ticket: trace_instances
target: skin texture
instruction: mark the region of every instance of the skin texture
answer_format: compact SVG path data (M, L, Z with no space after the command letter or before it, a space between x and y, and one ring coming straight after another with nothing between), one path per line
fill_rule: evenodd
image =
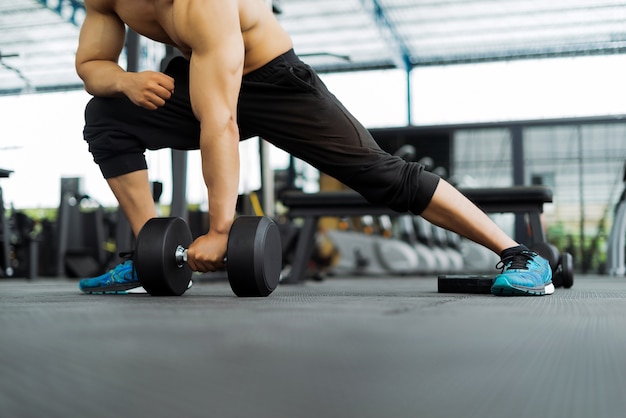
M95 96L127 96L135 105L152 110L164 105L176 87L173 78L156 71L127 72L117 64L125 39L125 24L148 38L177 47L190 60L190 90L192 109L201 126L200 146L203 174L209 202L210 231L195 240L188 249L188 262L192 270L206 272L222 268L228 236L235 212L239 180L239 138L236 109L242 76L258 68L292 48L292 41L262 0L85 0L86 17L81 29L76 57L76 68L88 92ZM442 180L436 190L432 200L422 215L427 220L479 243L498 253L517 244L502 231L481 211L450 185ZM128 218L135 235L150 218L157 217L146 169L107 179L108 184Z

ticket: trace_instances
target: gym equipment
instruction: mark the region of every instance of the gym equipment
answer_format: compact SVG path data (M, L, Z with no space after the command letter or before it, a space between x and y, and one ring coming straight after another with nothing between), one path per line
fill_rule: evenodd
M626 186L616 204L613 222L608 241L607 258L607 265L609 274L617 276L622 276L626 275ZM624 167L624 184L626 185L626 161Z
M57 215L55 245L54 276L83 277L92 277L104 272L107 256L104 244L107 236L105 209L96 201L81 191L81 178L62 178L60 203Z
M445 251L435 243L434 232L432 226L427 220L419 216L413 216L413 222L417 235L419 241L429 249L433 255L436 261L436 271L450 272L450 261Z
M394 238L380 238L374 242L374 250L377 258L382 266L386 269L388 273L402 275L408 275L419 271L419 258L411 246L404 242Z
M470 240L461 237L458 243L463 259L463 272L467 274L483 274L492 271L500 260L499 256L487 248L480 245Z
M374 250L377 258L382 266L389 272L393 274L405 275L419 272L421 268L419 255L416 253L414 248L400 237L394 234L394 223L389 215L381 215L378 217L381 233L381 238L375 241Z
M22 212L12 209L9 218L9 222L11 234L11 265L13 269L13 275L16 277L24 277L30 279L37 277L38 273L38 265L39 235L35 229L36 222L30 217Z
M443 275L438 277L438 293L459 293L482 294L490 294L495 276L491 275Z
M572 288L574 279L574 273L573 256L568 253L564 253L560 256L556 271L553 274L553 282L556 287Z
M449 268L449 272L458 273L463 271L463 259L462 255L458 249L452 246L452 245L448 238L448 231L438 226L431 224L433 238L436 244L443 252L447 257Z
M226 261L226 269L231 288L238 297L256 297L267 296L274 291L278 284L282 265L282 250L279 231L277 225L269 217L241 216L234 221L228 239ZM185 292L193 274L187 263L187 249L193 240L189 226L182 218L170 217L168 218L152 218L144 226L138 235L134 254L134 264L139 280L146 291L152 296L179 296Z
M418 273L422 274L435 272L437 269L437 260L434 254L429 247L421 242L418 238L413 221L413 215L400 215L394 224L396 236L411 245L418 257Z
M353 231L331 230L326 233L328 238L336 249L339 255L338 261L332 268L333 274L368 275L377 275L385 273L384 268L378 263L374 252L373 237L366 235L361 232Z
M0 188L0 262L0 277L8 276L9 277L13 275L13 270L10 264L10 233L9 224L5 214L4 201L3 202L2 188ZM8 178L12 172L11 170L0 169L0 178Z
M366 275L386 275L390 274L399 275L415 273L419 265L419 260L412 247L404 241L394 238L392 228L392 220L387 214L376 217L365 215L353 220L347 217L341 221L347 226L343 229L329 230L325 234L332 243L339 255L337 263L332 267L333 274Z
M397 239L384 237L379 235L369 235L356 231L347 231L333 230L327 232L327 235L339 252L340 256L338 264L332 269L335 274L379 275L384 274L407 274L417 272L419 261L417 255L412 247L406 243Z

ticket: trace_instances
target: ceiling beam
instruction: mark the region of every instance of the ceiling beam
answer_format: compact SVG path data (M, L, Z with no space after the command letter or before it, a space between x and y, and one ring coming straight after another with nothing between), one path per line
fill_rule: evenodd
M81 26L85 15L85 7L83 3L76 0L58 0L54 2L50 2L49 0L36 0L49 9L55 12L69 22L77 26Z
M373 19L385 42L390 46L392 53L392 58L397 67L406 71L409 73L413 66L410 49L398 32L395 26L388 16L385 7L381 4L380 0L360 0L364 8L370 15Z

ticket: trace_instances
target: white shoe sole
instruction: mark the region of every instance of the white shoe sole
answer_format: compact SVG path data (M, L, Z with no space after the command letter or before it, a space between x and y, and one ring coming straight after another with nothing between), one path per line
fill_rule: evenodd
M135 288L127 290L126 293L129 294L145 294L148 292L141 286ZM191 279L190 281L187 288L187 289L191 288L193 283Z

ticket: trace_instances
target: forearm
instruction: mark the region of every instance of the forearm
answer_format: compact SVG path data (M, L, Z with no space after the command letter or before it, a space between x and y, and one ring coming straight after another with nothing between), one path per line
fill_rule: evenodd
M233 118L223 131L215 133L209 128L201 130L201 151L203 176L208 190L210 233L227 234L229 230L235 215L238 192L240 167L239 160L239 134L237 125Z
M89 93L95 96L105 97L126 96L136 105L147 109L153 110L164 105L174 91L174 79L164 73L152 71L130 72L125 71L114 62L105 60L90 60L77 65L78 74L84 80L85 88Z
M77 72L83 81L87 92L95 96L107 97L110 96L117 96L125 94L124 82L129 73L124 70L115 62L104 60L94 60L77 65Z

